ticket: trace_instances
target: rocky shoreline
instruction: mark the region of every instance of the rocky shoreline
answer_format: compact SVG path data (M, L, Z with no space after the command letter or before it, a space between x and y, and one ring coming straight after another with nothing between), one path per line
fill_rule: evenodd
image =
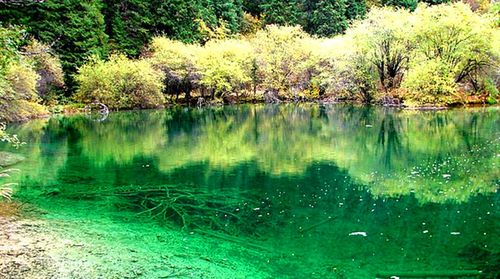
M250 253L237 245L221 244L219 240L196 234L186 234L149 224L131 221L128 226L123 226L118 219L105 216L86 219L80 217L89 210L77 210L74 216L55 214L41 214L37 211L24 217L24 209L19 210L21 213L2 210L6 204L15 204L7 202L0 205L0 278L11 279L79 279L98 278L107 279L142 278L146 279L167 278L245 278L245 274L256 274L255 278L269 278L269 274L262 270L257 270L253 265L261 260L261 253ZM229 254L233 255L240 254L241 258L229 260Z
M40 220L26 219L19 217L0 217L0 278L18 279L41 278L56 278L56 264L47 253L47 247L53 247L53 243L57 240L52 237L46 230L46 223Z

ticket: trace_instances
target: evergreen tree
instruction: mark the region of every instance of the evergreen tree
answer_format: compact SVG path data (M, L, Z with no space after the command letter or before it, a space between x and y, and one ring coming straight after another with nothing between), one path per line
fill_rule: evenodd
M423 2L427 3L431 5L435 5L445 3L449 3L452 1L450 0L422 0L418 2Z
M134 0L105 0L103 12L106 20L106 32L110 39L110 47L120 51L130 56L138 56L143 46L147 44L151 36L150 30L153 17L150 12L150 1Z
M363 17L366 13L366 1L364 0L348 0L350 1L346 1L346 16L348 20L358 19Z
M341 33L348 27L348 23L346 13L346 8L347 8L345 0L306 0L304 6L306 10L307 18L306 31L321 36L330 36Z
M263 0L261 6L262 11L264 20L267 24L288 25L295 25L303 23L302 5L300 0Z
M244 11L254 16L260 17L263 12L262 9L262 4L263 0L243 0L243 5Z
M430 5L434 5L451 2L451 0L382 0L381 4L385 6L391 6L409 9L411 11L415 10L419 2L421 2L426 3Z
M190 43L198 41L200 38L198 29L199 25L196 19L202 19L205 15L202 11L202 9L206 9L200 1L168 0L151 0L151 4L152 28L151 32L155 34L163 34L171 38Z
M232 33L236 33L239 32L243 16L243 4L241 0L212 0L213 9L216 17L220 20L223 20L227 25L227 26Z
M415 10L418 4L418 0L382 0L382 4L385 6L393 6L395 7L408 9L412 11Z

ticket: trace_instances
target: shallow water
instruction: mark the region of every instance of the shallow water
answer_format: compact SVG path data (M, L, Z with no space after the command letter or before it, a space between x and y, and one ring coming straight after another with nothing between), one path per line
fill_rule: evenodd
M54 117L11 127L27 144L16 150L2 144L1 149L20 153L28 159L15 167L22 170L16 196L46 210L50 219L63 216L90 221L109 214L110 234L133 227L135 234L151 229L177 231L182 236L202 236L209 241L188 241L187 247L219 244L224 248L213 250L206 260L213 263L229 258L240 264L231 272L223 274L200 269L207 277L272 278L374 278L379 273L396 275L402 272L430 273L435 271L482 270L491 279L499 274L499 207L500 121L498 108L422 112L346 106L294 105L266 106L261 104L224 107L112 113L106 120L99 122L85 116ZM161 241L148 243L153 251L169 249ZM121 218L128 213L132 218Z

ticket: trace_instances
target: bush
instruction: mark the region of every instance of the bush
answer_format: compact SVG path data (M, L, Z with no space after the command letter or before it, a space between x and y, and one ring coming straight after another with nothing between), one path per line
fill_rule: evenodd
M355 50L354 64L357 64L371 61L373 67L364 70L361 72L372 71L377 72L366 76L378 75L378 84L381 89L386 91L398 88L402 80L409 61L411 53L414 43L411 30L413 22L412 17L410 12L402 9L398 10L391 8L374 8L367 16L367 18L354 25L352 29L348 31L348 36L352 38L352 46Z
M424 105L435 104L446 105L457 101L457 87L452 74L447 64L438 59L426 61L417 65L413 66L411 71L409 72L403 85L408 91L404 97L408 104L413 105Z
M89 103L96 101L106 104L111 109L150 108L155 108L160 107L164 104L165 100L162 93L163 88L162 75L160 71L154 69L148 61L144 60L133 61L122 55L112 55L107 62L96 57L92 57L89 62L80 68L75 78L79 85L77 92L74 99L83 103Z
M21 121L37 117L43 116L48 114L47 110L42 106L38 104L39 99L37 93L37 84L42 77L36 72L38 68L40 71L47 70L45 64L37 64L36 56L44 55L37 50L30 48L30 46L37 46L40 44L32 40L32 44L21 51L24 40L24 34L22 30L14 28L4 28L0 27L0 120L9 122L12 121ZM62 72L59 72L62 76Z
M56 92L61 91L64 87L64 75L61 63L58 57L52 54L49 46L34 40L24 48L24 51L32 62L35 70L39 77L36 87L36 91L45 103L50 103L54 104L56 100Z
M482 90L486 96L486 102L493 105L498 103L497 99L500 97L500 95L499 91L494 82L492 79L488 79L482 82L484 83L482 84L483 88Z
M38 97L36 93L36 85L39 77L30 64L20 60L19 62L10 64L7 68L4 76L0 75L0 120L8 122L18 121L22 121L47 115L48 113L45 107L37 103L38 101Z
M7 81L10 85L11 94L13 98L18 99L34 101L37 99L36 88L37 83L40 77L33 68L33 66L24 61L19 61L21 62L11 64L7 69L5 77Z
M251 73L253 58L253 49L249 42L242 40L225 40L223 41L215 41L207 43L200 51L197 57L196 62L201 77L200 84L213 95L219 96L236 91L237 94L243 87L248 87L252 80Z
M152 42L146 55L149 59L155 69L161 70L164 73L165 93L175 95L178 97L180 93L185 93L187 98L189 99L191 91L197 87L200 78L198 70L195 64L195 59L200 47L195 45L186 44L163 37L155 37Z
M492 5L488 14L474 13L467 4L457 3L432 6L419 5L413 13L409 9L383 8L372 8L366 18L355 22L345 35L329 39L312 38L299 27L270 25L259 31L260 20L247 14L243 28L249 37L236 39L232 25L223 21L210 22L201 17L196 23L203 45L187 44L162 37L155 37L141 59L133 61L119 55L112 56L109 61L93 58L78 70L77 80L80 85L75 99L82 102L101 101L113 109L159 107L165 102L162 92L177 98L183 93L188 101L193 91L204 97L209 92L212 98L244 91L263 92L265 101L278 101L282 99L309 99L332 95L339 99L350 99L364 102L383 101L397 102L401 99L411 104L446 104L495 97L499 81L500 32L498 28L498 5ZM0 28L0 97L3 107L13 100L36 101L36 92L46 101L50 101L50 88L62 88L61 68L57 58L46 51L47 46L34 42L24 48L25 56L19 53L24 39L20 30ZM326 28L313 27L318 32L338 32L327 29L338 23L324 23L324 14L312 13L309 20ZM395 5L414 9L415 1L384 1ZM318 12L325 7L313 4L310 10ZM442 0L430 0L425 2L436 4ZM283 15L274 14L281 20Z
M353 28L348 31L346 37L348 53L344 52L337 60L336 80L353 96L358 96L365 102L377 97L392 97L394 93L404 93L397 96L412 104L446 104L467 101L466 91L470 88L475 89L468 94L479 94L481 81L496 74L495 70L498 66L498 48L496 44L498 35L490 16L485 16L472 12L469 6L461 3L445 5L430 6L420 5L413 14L406 10L396 10L392 8L374 8L365 19L354 24ZM404 90L398 90L402 84ZM377 96L376 92L384 93Z
M352 48L353 41L351 37L345 36L323 41L317 48L319 49L318 75L312 80L317 84L324 89L325 93L338 99L346 99L360 101L366 103L371 102L374 98L376 89L375 82L377 79L373 64L367 60L367 55L360 52L359 49Z
M255 49L256 57L257 70L261 84L263 90L282 97L293 97L297 92L306 88L310 85L312 67L310 62L313 57L312 50L315 46L310 43L311 37L299 27L282 27L274 25L269 25L265 30L259 31L251 41Z
M418 103L431 103L436 100L440 103L463 102L463 98L454 93L459 85L464 91L469 83L473 89L472 95L478 93L478 84L486 77L493 74L495 67L498 67L498 55L494 45L495 31L489 19L471 11L469 6L461 3L449 5L443 5L428 7L420 6L415 13L415 25L413 29L416 43L411 66L408 72L409 81L404 83L407 90L419 92L410 92L406 99L414 101L416 96L428 96ZM421 81L415 79L420 75L424 75L419 77ZM424 83L430 84L424 87Z

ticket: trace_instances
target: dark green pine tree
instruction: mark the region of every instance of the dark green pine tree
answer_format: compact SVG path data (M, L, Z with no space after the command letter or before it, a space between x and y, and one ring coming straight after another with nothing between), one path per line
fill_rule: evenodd
M366 1L364 0L348 0L350 1L346 1L346 16L348 20L352 20L361 18L365 16L366 12Z
M391 6L405 8L411 10L415 10L419 2L421 2L426 3L430 5L434 5L451 2L451 0L382 0L382 4L386 6Z
M263 12L262 9L262 4L263 0L243 0L243 5L244 11L254 16L260 17Z
M152 29L149 31L154 34L162 34L174 39L189 43L195 42L200 39L198 32L198 23L195 19L201 19L204 13L202 10L207 8L202 5L201 1L169 0L151 0L151 19Z
M232 33L236 33L240 31L241 24L243 16L243 4L241 0L212 0L213 9L216 17L220 20L224 20L226 22L227 26Z
M137 57L140 53L142 48L150 41L153 18L150 12L151 8L151 1L135 0L104 0L104 7L103 11L106 21L106 32L110 39L110 47L115 50L118 50L132 57Z
M418 4L418 1L416 0L382 0L382 4L385 6L391 6L408 9L413 11L414 10L415 10Z
M310 33L322 36L327 37L344 32L348 26L347 12L346 11L347 6L345 0L306 0L304 6L307 17L306 30Z
M262 0L261 8L264 20L266 24L291 25L303 24L302 4L300 0Z

